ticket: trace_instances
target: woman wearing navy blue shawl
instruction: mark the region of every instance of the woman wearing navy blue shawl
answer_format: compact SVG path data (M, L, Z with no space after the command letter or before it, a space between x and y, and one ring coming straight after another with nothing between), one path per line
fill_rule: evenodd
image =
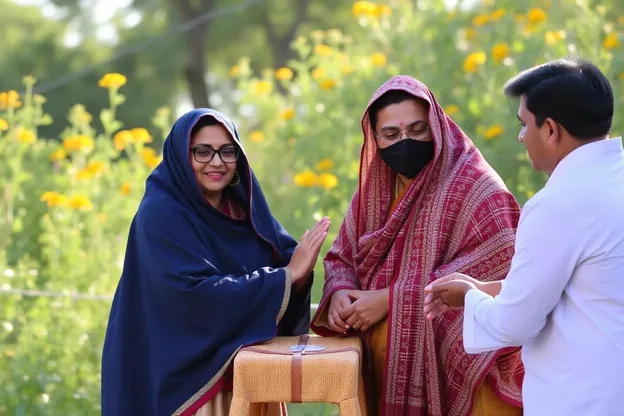
M231 383L231 363L237 351L243 346L271 339L277 335L299 335L308 331L310 316L310 294L313 268L330 223L326 217L306 233L298 245L272 216L258 182L250 168L234 124L224 115L214 110L198 109L185 114L174 125L164 144L163 161L147 179L145 195L131 224L122 275L112 304L102 358L102 414L106 416L189 415L228 412Z

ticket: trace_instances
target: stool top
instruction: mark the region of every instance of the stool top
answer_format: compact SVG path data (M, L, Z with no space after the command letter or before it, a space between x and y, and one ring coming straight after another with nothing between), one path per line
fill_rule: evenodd
M362 348L362 344L360 338L354 336L344 337L322 337L315 335L310 335L304 348L301 344L299 336L283 337L277 337L270 341L243 348L241 351L248 351L261 352L276 354L291 355L296 352L303 352L303 354L328 353L347 351L355 351L361 354Z

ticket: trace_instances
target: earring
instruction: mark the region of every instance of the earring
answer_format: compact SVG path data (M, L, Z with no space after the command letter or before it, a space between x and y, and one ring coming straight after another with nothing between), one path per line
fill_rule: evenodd
M235 171L232 179L229 184L229 186L233 187L237 186L240 182L240 175Z

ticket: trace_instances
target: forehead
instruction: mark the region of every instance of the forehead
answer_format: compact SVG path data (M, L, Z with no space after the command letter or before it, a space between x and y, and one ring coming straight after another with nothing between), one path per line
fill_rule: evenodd
M408 125L418 121L428 121L427 109L424 103L412 99L389 105L380 110L377 117L377 128L380 129L386 127L399 127Z
M234 141L225 127L219 123L215 125L202 127L192 139L191 142L191 146L195 146L201 144L210 145L217 148L227 144L234 144Z

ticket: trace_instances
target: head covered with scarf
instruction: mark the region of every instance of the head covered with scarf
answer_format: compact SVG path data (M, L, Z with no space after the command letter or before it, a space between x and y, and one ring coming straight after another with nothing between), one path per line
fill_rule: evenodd
M334 292L341 289L368 290L390 288L386 369L381 408L386 415L436 415L469 416L475 394L487 374L498 394L519 405L523 370L518 350L508 350L479 355L466 355L462 340L462 312L456 311L445 315L432 322L426 320L423 313L424 287L437 278L453 272L464 272L486 281L503 279L509 269L514 250L515 231L520 211L516 201L470 140L444 112L429 89L424 84L408 76L398 76L389 80L375 92L362 119L364 142L361 153L359 186L350 204L337 238L325 259L325 285L319 310L313 319L312 330L323 335L336 335L318 321ZM434 146L432 159L415 177L396 209L388 216L396 174L383 160L369 119L368 108L385 93L392 90L403 90L425 103L428 109L428 123ZM363 336L370 339L370 331Z
M250 168L235 126L225 115L211 109L196 109L182 116L174 125L164 144L163 161L147 179L145 193L130 229L123 271L111 310L102 359L102 415L190 415L226 387L224 375L234 355L242 346L273 338L279 332L306 332L309 321L309 297L289 306L290 278L282 267L291 259L296 243L273 217L257 181ZM242 153L235 167L241 182L227 191L246 212L246 220L234 220L206 203L191 167L189 145L193 128L202 117L212 117L225 127Z

